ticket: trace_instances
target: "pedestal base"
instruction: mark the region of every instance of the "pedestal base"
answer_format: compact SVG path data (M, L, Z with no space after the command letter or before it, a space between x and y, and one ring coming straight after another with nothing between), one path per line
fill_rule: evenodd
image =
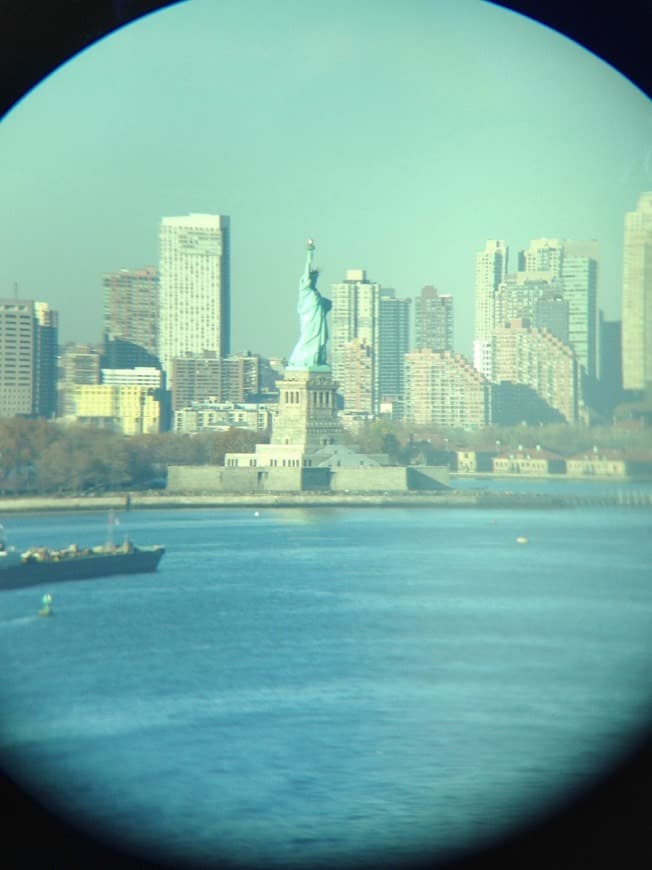
M336 386L329 367L316 367L309 370L288 370L279 385L279 412L273 423L271 445L294 445L301 448L304 453L310 453L326 445L336 443L342 431L336 408Z

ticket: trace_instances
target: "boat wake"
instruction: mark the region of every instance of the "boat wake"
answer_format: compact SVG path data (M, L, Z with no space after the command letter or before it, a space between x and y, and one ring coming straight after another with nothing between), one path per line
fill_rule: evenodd
M39 621L37 614L27 616L15 617L7 619L0 619L0 630L4 629L8 630L12 628L34 623Z

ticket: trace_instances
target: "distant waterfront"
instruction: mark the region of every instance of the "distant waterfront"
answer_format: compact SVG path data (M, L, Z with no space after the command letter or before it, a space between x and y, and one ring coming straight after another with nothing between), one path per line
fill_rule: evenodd
M532 477L524 475L499 476L490 474L474 475L450 473L451 488L459 492L505 493L524 493L561 496L562 497L613 498L616 503L622 503L639 496L652 495L652 481L644 479L622 479L591 477L570 477L566 475L551 474L544 477Z
M580 505L608 505L628 507L652 507L652 481L617 481L601 479L570 479L551 475L545 478L476 476L466 475L451 475L451 489L433 492L385 493L316 493L204 494L169 494L164 491L124 492L106 495L52 496L25 496L0 498L0 514L60 511L89 511L155 509L246 507L368 507L503 508L526 509L574 507Z

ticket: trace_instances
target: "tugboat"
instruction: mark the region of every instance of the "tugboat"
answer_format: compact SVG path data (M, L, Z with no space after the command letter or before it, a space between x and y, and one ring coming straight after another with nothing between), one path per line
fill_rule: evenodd
M0 525L0 591L32 586L37 584L151 572L155 571L165 551L163 546L137 547L127 538L121 545L115 545L109 540L106 544L83 549L74 544L62 549L54 549L42 547L33 548L21 553L7 545Z

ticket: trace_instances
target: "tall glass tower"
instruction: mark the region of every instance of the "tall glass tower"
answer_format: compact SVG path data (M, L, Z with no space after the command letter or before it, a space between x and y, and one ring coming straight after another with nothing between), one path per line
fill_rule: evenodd
M404 356L410 349L410 311L411 299L396 298L395 291L387 287L380 290L379 305L379 399L391 398L396 399L404 395Z
M622 299L622 363L623 387L627 390L644 390L652 381L652 191L640 195L636 210L625 215L623 288Z
M187 216L163 218L160 229L159 354L162 365L169 378L173 359L188 354L202 354L206 351L213 351L222 358L230 353L230 220L229 216L206 214L191 214Z
M564 253L562 269L562 277L564 298L568 304L568 340L576 355L579 363L590 377L596 377L597 347L597 273L598 266L596 258L585 256L573 256L571 246Z

